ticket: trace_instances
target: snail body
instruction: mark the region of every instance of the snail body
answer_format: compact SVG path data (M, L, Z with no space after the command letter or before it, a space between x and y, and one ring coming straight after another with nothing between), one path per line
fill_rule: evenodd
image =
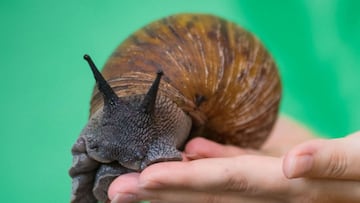
M91 66L98 85L94 90L91 102L90 119L74 145L72 151L74 158L73 165L70 170L70 175L73 179L72 202L94 202L107 200L106 192L109 184L118 175L134 171L141 171L150 164L162 161L181 160L181 155L179 151L190 137L202 136L220 143L249 148L259 148L269 134L277 117L281 93L281 84L275 63L270 55L257 39L251 34L233 23L212 15L196 14L177 14L154 22L137 31L123 42L110 57L100 75L89 56L85 57Z

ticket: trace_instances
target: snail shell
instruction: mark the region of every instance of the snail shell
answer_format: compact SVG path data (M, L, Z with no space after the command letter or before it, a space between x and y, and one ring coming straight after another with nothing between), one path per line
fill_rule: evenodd
M160 69L165 73L159 92L172 100L185 112L191 116L193 123L192 136L200 135L220 143L236 145L242 147L258 148L266 139L276 119L281 95L281 84L275 62L259 40L250 33L233 23L212 15L188 14L179 14L162 19L150 24L136 32L128 38L116 49L107 62L102 72L107 81L120 97L125 97L129 95L145 94L154 79L154 73ZM91 103L91 115L102 105L102 97L95 88Z
M72 149L74 160L69 172L73 180L72 203L107 201L107 189L112 180L120 174L142 170L149 165L160 161L181 160L180 149L188 139L197 136L202 136L220 143L249 148L258 148L267 138L277 117L281 93L281 84L276 66L272 58L256 37L233 23L212 15L196 14L179 14L156 21L139 30L124 41L115 51L107 62L101 74L96 68L89 56L85 56L91 67L98 85L94 90L91 102L90 119Z

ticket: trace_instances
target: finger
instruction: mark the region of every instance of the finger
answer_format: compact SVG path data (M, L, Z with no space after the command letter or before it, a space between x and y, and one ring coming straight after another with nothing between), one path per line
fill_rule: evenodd
M122 175L116 178L110 185L108 191L108 195L109 199L113 202L123 202L125 203L130 202L134 202L139 201L138 197L139 189L138 185L139 183L139 173L127 173L129 174Z
M229 203L236 202L259 203L266 202L289 202L288 200L295 202L325 202L329 203L342 202L359 202L360 198L360 182L335 180L333 181L321 179L308 179L310 180L292 181L290 188L295 191L293 194L289 193L285 193L281 195L277 194L270 194L266 196L262 195L258 195L250 196L243 193L235 192L231 191L227 192L204 192L184 189L168 188L163 188L159 190L155 189L143 189L139 188L130 190L135 198L129 198L129 189L126 187L118 188L118 193L115 199L113 199L112 203L134 203L143 200L149 200L153 203L170 203L185 202L190 203L215 202L220 203L225 202ZM121 181L127 181L125 184L128 184L130 179L133 178L137 179L139 176L130 176L131 178L122 178L126 176L121 177L118 183L122 183L118 187L125 183ZM134 191L138 191L137 192L133 194ZM130 185L134 185L131 182Z
M237 147L228 145L224 145L208 140L204 138L197 137L189 141L186 146L184 151L186 156L190 159L194 160L195 159L205 158L226 157L237 156L243 154L247 154L251 153L254 154L255 152L250 150L244 149Z
M220 203L224 202L228 203L237 202L247 202L251 203L264 202L269 202L269 198L265 199L259 198L254 199L246 197L241 197L236 193L232 193L212 194L194 191L184 190L169 190L165 189L159 190L144 190L137 187L138 182L139 174L133 173L120 176L111 184L108 194L111 200L111 203L130 203L137 202L142 200L146 200L159 203L162 202L172 203L183 202L191 203L210 202L215 202Z
M222 203L237 203L241 202L252 203L277 203L280 201L272 198L258 197L251 197L241 196L237 193L207 193L195 191L181 190L146 190L143 194L139 194L143 199L151 202L152 203L185 203L183 202L190 203L207 203L211 202Z
M216 158L201 159L189 162L171 162L155 164L148 167L141 173L139 183L141 188L146 189L167 189L171 188L192 190L199 191L229 192L231 191L249 195L254 195L281 194L288 191L289 181L283 175L281 167L281 160L277 158L248 155L244 155L232 158L224 158L220 159Z
M303 177L324 178L331 178L355 180L360 180L360 154L359 150L360 142L360 133L357 133L344 138L328 140L315 140L307 142L296 147L292 150L284 157L283 170L286 177L291 178Z

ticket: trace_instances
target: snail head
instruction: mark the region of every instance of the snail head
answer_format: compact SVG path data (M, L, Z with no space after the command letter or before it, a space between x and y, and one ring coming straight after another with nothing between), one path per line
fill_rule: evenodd
M104 102L104 106L92 115L87 125L84 129L81 135L85 138L86 151L91 158L103 163L117 162L125 167L136 171L140 171L150 164L163 161L177 160L181 160L181 154L178 149L182 146L188 135L191 127L191 119L177 107L175 103L163 96L161 97L157 96L160 82L163 72L159 70L153 83L145 95L133 95L126 97L118 97L117 95L96 67L90 56L86 55L83 58L88 62L97 83L97 86L103 97Z

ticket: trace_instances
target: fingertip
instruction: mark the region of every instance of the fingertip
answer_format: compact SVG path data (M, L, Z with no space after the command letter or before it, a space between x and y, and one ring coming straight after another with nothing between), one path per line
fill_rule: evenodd
M314 162L314 157L316 153L324 143L324 140L318 139L314 140L311 140L296 146L292 149L283 157L282 168L285 177L290 178L288 179L295 178L304 177L312 170Z
M196 137L191 140L186 144L184 152L186 157L191 160L195 160L198 159L211 157L214 152L217 153L218 150L219 152L220 145L219 144L201 137Z
M285 177L289 179L293 178L291 170L291 165L293 164L289 162L291 162L291 159L288 154L290 153L287 153L287 155L286 153L282 159L282 170Z
M197 137L192 139L186 144L184 152L188 154L195 153L197 153L199 150L199 148L203 148L204 145L205 147L211 145L215 142L206 139L202 137Z
M112 200L118 195L116 194L125 193L133 193L133 194L137 193L138 189L139 177L139 173L129 173L127 174L121 175L114 180L110 185L108 191L108 196L110 200Z
M186 146L184 151L187 157L188 158L192 160L204 158L208 158L227 157L234 156L252 153L249 151L236 146L226 145L220 144L210 140L208 140L204 138L197 137L189 141L187 145Z
M163 163L158 163L151 165L144 170L140 175L139 180L139 187L143 189L155 189L166 188L170 186L173 182L174 180L178 180L178 177L182 177L182 176L184 172L188 173L190 171L189 167L191 162L161 162Z
M313 165L313 156L311 155L301 155L299 156L285 156L284 160L283 161L283 172L286 178L287 177L289 179L295 178L302 177L308 173L311 169Z
M152 165L151 165L143 170L139 177L139 187L144 189L148 189L154 187L156 188L157 184L156 177L161 176L162 171L163 171L167 174L166 170L164 171L164 166L163 168L164 163L157 163Z

